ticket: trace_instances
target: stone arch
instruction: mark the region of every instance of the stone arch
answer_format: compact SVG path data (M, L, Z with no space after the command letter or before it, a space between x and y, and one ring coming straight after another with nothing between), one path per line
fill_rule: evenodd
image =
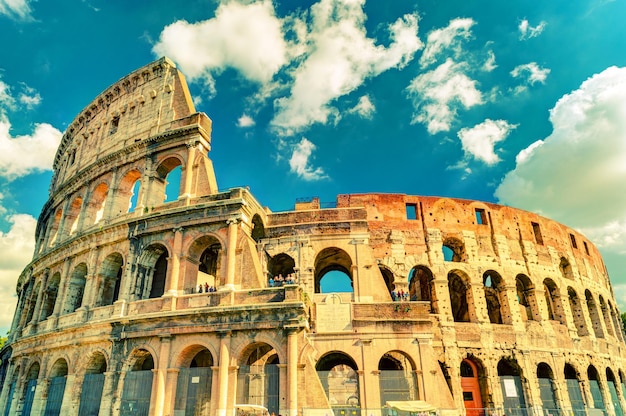
M604 338L604 335L601 322L596 303L590 290L588 288L585 292L585 297L588 311L589 315L596 338Z
M391 298L393 299L394 301L392 292L394 292L395 288L395 277L391 269L384 265L380 264L379 265L379 269Z
M212 353L204 346L195 344L186 347L178 358L177 361L179 369L177 381L174 411L177 414L191 414L199 416L209 416L211 408L211 391L213 375L212 367L215 363Z
M600 383L599 375L597 370L594 365L590 365L587 369L587 375L589 386L593 401L593 407L597 409L605 410L605 404Z
M80 219L80 215L83 204L83 198L80 196L78 196L73 199L65 216L64 223L67 230L66 235L69 236L73 235L78 229Z
M444 261L459 262L467 262L467 255L463 241L461 239L454 237L447 237L443 240L442 247Z
M488 401L487 393L486 378L484 366L476 357L469 356L461 361L460 365L461 389L462 387L464 405L467 416L479 416L483 414L483 408Z
M64 306L62 313L64 314L71 313L75 311L83 305L83 298L86 282L86 278L88 271L86 263L79 263L70 275L65 297Z
M559 267L559 269L562 275L562 277L568 279L573 280L574 278L572 267L569 261L566 257L561 257Z
M552 413L553 412L559 413L559 407L557 402L556 387L554 380L554 374L551 367L546 362L540 362L537 366L537 371L536 375L538 380L539 390L540 397L542 401L544 411Z
M237 402L263 405L271 412L278 413L280 405L280 373L279 369L280 359L277 350L270 344L263 342L255 342L246 346L241 352L238 358L239 368L237 382Z
M153 371L155 367L156 360L151 352L144 348L136 348L131 353L126 364L127 369L124 380L121 401L121 414L148 414L150 407L151 397L153 382Z
M208 234L200 237L193 241L188 250L188 256L196 266L195 271L195 275L190 274L189 281L185 283L194 286L201 285L206 285L217 288L225 282L225 272L223 269L225 265L225 252L223 243L214 234Z
M23 400L22 412L21 414L26 416L30 416L31 410L34 402L34 398L35 394L40 371L40 364L37 360L31 364L26 373L25 376L24 390L20 393Z
M503 402L503 406L506 414L515 414L516 410L514 409L526 408L526 393L523 388L522 379L523 374L521 368L517 362L513 357L505 357L500 359L497 365L497 370L502 390Z
M432 271L426 266L422 265L414 266L409 273L409 296L411 301L427 301L431 302L431 307L435 298L436 298L433 283L434 277Z
M63 209L59 207L56 211L52 219L52 221L48 235L49 235L49 241L48 246L53 246L57 239L61 224L61 220L63 216Z
M599 295L599 301L600 307L606 328L607 331L609 335L615 335L611 321L610 316L610 314L607 308L606 304L602 295Z
M104 218L104 213L107 203L107 199L109 191L109 185L105 182L100 182L94 189L89 200L88 199L85 215L85 223L87 227L96 224Z
M534 284L532 282L529 277L523 274L518 274L516 277L516 290L518 303L520 307L520 312L523 320L540 320L540 316L538 310Z
M619 389L618 383L614 374L610 367L606 367L606 379L609 392L613 406L613 410L615 415L623 415L623 412L618 394L618 387Z
M353 288L352 264L352 260L348 253L341 248L333 247L329 247L320 251L315 258L314 267L315 293L322 293L321 285L321 281L328 273L337 272L348 277ZM327 277L335 278L339 276L336 275L332 275Z
M259 214L255 214L252 218L252 225L251 236L255 242L259 242L262 239L266 237L266 233L265 226L261 217Z
M85 372L81 388L79 411L80 415L86 414L89 415L98 414L101 406L102 396L105 378L105 373L107 370L107 360L105 354L101 351L94 351L89 357L85 367Z
M26 317L25 324L28 324L33 319L35 310L37 297L39 292L40 292L41 286L41 281L37 281L35 285L34 289L30 294L30 298L29 296L30 301L28 307Z
M134 288L134 292L131 294L133 299L144 299L161 297L165 293L169 253L167 248L162 243L153 243L144 249L140 255L137 262L136 281Z
M616 309L608 299L607 301L607 306L612 319L613 324L615 329L615 335L617 339L623 342L624 341L623 334L623 329L621 320Z
M417 388L416 371L415 363L405 352L395 350L389 351L382 355L378 363L380 398L380 402L385 403L388 401L400 401L417 400L418 395Z
M178 199L181 190L184 189L184 184L185 178L182 174L184 166L184 161L177 155L168 155L162 159L155 170L156 176L152 184L150 197L152 204L160 204ZM169 182L173 176L179 176L177 182L179 183L169 183ZM173 192L177 195L168 195ZM178 174L174 175L175 170Z
M566 324L561 301L560 292L555 282L551 278L546 278L543 282L546 305L548 310L548 319L558 321L562 324Z
M491 323L498 324L504 324L503 313L502 308L505 303L505 291L504 282L500 274L493 270L488 270L483 275L483 286L488 315Z
M473 319L470 313L470 302L472 302L471 286L469 277L463 272L459 270L453 270L448 273L448 292L449 292L452 315L455 322L469 322Z
M113 215L114 217L131 212L138 206L141 199L141 191L142 187L141 180L141 173L138 169L134 168L126 172L119 182L118 186L117 195L115 195L115 203L113 209L114 210Z
M338 351L330 351L320 357L316 364L316 371L324 389L329 403L333 409L340 412L342 408L349 408L360 407L360 399L358 373L359 369L354 359L344 352Z
M586 408L585 403L583 397L579 374L575 367L569 363L564 364L564 376L570 401L571 407L574 412L583 412L581 413L575 413L580 414L584 413Z
M41 310L40 320L44 320L49 317L53 313L54 309L57 299L60 282L61 277L59 272L55 272L52 276L48 281L46 287Z
M285 253L280 253L270 257L268 264L268 271L270 279L274 282L274 285L278 285L280 283L276 280L283 281L289 278L294 281L295 277L295 261L292 257Z
M572 287L568 287L568 297L573 320L575 326L577 331L578 336L585 336L589 334L584 317L584 314L580 300L576 292Z
M63 377L68 375L68 364L66 359L64 358L58 358L54 363L51 368L48 376L49 378L58 377Z
M118 300L121 284L124 260L121 254L117 252L113 252L106 257L101 264L97 279L99 284L98 293L98 299L95 306L100 306L111 305Z

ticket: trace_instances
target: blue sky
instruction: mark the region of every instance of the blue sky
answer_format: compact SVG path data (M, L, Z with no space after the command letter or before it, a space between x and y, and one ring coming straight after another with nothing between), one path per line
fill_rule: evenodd
M169 56L186 75L197 107L213 120L213 160L220 189L249 185L255 197L275 211L292 209L295 198L319 196L322 202L333 202L337 193L388 192L468 198L505 204L540 213L582 231L602 250L622 311L626 305L626 37L625 1L366 1L362 0L276 1L149 1L58 0L54 1L0 0L0 138L0 330L9 326L15 305L14 287L17 277L32 256L35 221L47 197L53 156L63 131L79 112L103 90L123 76L161 56Z

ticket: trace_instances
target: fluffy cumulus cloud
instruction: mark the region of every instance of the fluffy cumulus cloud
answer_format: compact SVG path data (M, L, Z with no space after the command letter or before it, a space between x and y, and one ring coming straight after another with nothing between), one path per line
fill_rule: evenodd
M527 19L523 19L519 24L518 27L520 34L520 40L525 40L533 38L539 36L544 30L546 25L546 21L542 21L536 26L532 27Z
M423 68L435 63L444 50L448 56L450 51L456 56L460 55L462 51L462 41L471 38L471 28L475 23L471 18L458 18L452 20L447 27L435 30L428 34L427 39L426 46L420 60L420 64Z
M389 46L377 45L374 39L368 37L364 25L366 16L363 10L364 0L343 1L335 0L322 0L312 6L310 12L310 20L307 31L305 47L301 63L291 71L292 80L288 96L275 99L276 114L271 123L277 133L284 135L292 135L315 123L336 122L340 116L339 111L332 104L334 100L355 90L368 78L376 76L389 69L406 65L412 58L415 52L423 46L418 36L418 15L405 15L388 26L390 42Z
M370 95L361 96L357 104L352 108L348 110L348 113L356 114L363 118L368 119L372 119L376 109L369 96Z
M426 124L428 132L432 134L449 131L452 124L455 120L458 108L470 108L483 102L482 94L477 87L477 82L466 75L467 64L457 63L450 59L433 70L421 74L412 80L406 90L413 103L415 110L412 123L422 123Z
M539 83L544 84L550 72L550 68L543 68L534 62L529 63L516 66L510 73L512 77L521 80L522 84L515 87L513 90L515 94L519 94L528 90L528 87Z
M496 143L503 141L516 126L503 120L492 120L488 119L483 122L471 128L463 128L458 133L465 154L483 162L488 165L497 164L500 160L494 149Z
M52 168L53 160L58 146L62 137L62 133L51 125L44 123L36 125L32 135L27 135L12 137L10 133L11 124L5 116L0 115L0 175L6 179L11 180L34 172L48 170Z
M0 14L7 16L12 19L20 21L27 21L32 20L32 11L30 6L31 0L0 0Z
M535 142L518 155L516 167L508 173L496 191L496 195L500 202L541 213L580 230L606 252L626 254L626 68L611 67L587 80L576 90L562 97L549 113L553 128L552 134L543 140Z
M250 116L246 114L243 114L238 120L237 124L238 126L244 128L251 127L255 125L255 120Z
M303 179L309 181L313 181L328 178L322 168L319 167L315 168L311 166L310 160L314 151L315 151L316 147L312 142L305 138L302 138L301 141L294 145L289 163L291 171Z
M191 80L203 80L213 92L215 87L214 75L218 74L226 68L233 68L240 72L245 78L254 82L265 83L269 82L277 71L288 62L288 45L283 36L281 19L277 18L271 1L266 0L248 4L244 4L234 1L223 3L218 6L214 18L196 23L190 23L186 21L178 21L164 28L157 43L153 46L153 52L158 55L166 55L173 59Z
M15 311L17 299L16 292L16 282L23 269L31 259L34 249L34 238L36 221L32 216L23 214L9 216L7 220L11 227L7 233L0 232L0 250L3 254L0 258L0 327L1 335L5 335L7 330L10 328L12 318Z

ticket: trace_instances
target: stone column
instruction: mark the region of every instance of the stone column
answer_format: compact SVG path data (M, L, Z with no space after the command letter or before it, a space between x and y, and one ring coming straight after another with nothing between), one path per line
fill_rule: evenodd
M115 383L115 378L118 372L112 371L108 371L103 373L105 377L103 385L102 396L100 406L100 415L112 415L112 407L115 395L114 387Z
M220 337L219 374L218 372L219 388L218 395L219 399L217 411L217 416L227 416L228 397L229 371L230 358L229 349L231 337L231 331L223 331L218 333Z
M58 291L57 298L54 308L53 316L57 317L61 314L65 298L66 291L69 283L70 275L70 269L72 262L72 257L66 258L64 263L61 277Z
M182 249L183 229L182 227L173 228L174 238L172 252L170 259L170 264L168 265L169 273L169 289L166 293L170 296L177 296L179 292L180 261Z
M293 416L297 416L298 402L298 381L297 377L298 343L297 335L298 335L297 329L293 328L294 329L288 329L287 344L288 368L287 366L288 392L289 390L288 399L288 415Z
M237 234L239 218L231 218L227 220L228 228L228 236L227 259L227 269L226 282L222 288L222 289L227 290L234 290L235 286L234 284L235 278L236 254L237 238Z
M71 202L69 196L65 199L63 206L63 210L62 214L57 230L55 243L58 243L65 235L65 224L68 212Z
M180 190L179 199L187 199L192 197L192 192L193 166L196 152L196 148L194 144L188 142L187 147L188 151L187 158L187 162L185 167L184 176L184 180L183 185Z
M168 368L167 370L165 386L165 398L163 410L163 415L174 415L175 396L177 389L177 383L179 375L180 370L177 368Z
M154 401L154 415L162 415L164 414L166 390L166 384L167 370L169 366L169 359L171 347L171 335L169 334L159 335L160 347L160 351L159 355L158 366L155 372L156 378L156 393Z
M33 316L31 320L32 323L35 324L39 322L40 318L43 300L44 293L46 292L47 283L50 271L47 267L44 271L41 281L39 294L38 292L37 297L36 304L35 306Z

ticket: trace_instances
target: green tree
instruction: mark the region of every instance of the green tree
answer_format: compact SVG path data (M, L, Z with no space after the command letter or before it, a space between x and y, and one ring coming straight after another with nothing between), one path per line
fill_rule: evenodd
M621 314L622 324L623 322L623 328L626 329L626 312L625 312Z
M8 338L9 337L0 337L0 349L2 349L6 342L7 342ZM623 315L622 316L623 318Z

